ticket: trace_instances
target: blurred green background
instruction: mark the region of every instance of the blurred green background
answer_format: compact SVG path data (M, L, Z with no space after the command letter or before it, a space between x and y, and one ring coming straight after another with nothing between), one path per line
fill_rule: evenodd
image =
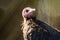
M21 28L21 24L23 19L22 18L22 14L21 16L22 9L28 6L32 7L37 9L36 13L37 19L41 20L52 26L57 29L60 30L60 0L0 0L0 40L23 40Z

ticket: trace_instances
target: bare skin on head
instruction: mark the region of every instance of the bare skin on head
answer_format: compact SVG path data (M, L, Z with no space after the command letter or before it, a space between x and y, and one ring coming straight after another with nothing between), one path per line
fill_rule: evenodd
M33 13L36 9L35 8L27 7L23 9L22 14L23 18L29 18L33 16Z

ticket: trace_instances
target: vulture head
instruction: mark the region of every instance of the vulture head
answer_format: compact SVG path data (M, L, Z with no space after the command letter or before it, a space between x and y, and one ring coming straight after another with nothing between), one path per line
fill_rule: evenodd
M36 9L35 8L27 7L23 9L22 14L23 18L29 18L33 17L34 13L34 12Z

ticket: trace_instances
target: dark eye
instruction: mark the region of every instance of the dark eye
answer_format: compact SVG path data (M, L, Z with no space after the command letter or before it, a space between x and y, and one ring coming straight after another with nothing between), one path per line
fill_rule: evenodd
M26 10L27 13L29 10Z

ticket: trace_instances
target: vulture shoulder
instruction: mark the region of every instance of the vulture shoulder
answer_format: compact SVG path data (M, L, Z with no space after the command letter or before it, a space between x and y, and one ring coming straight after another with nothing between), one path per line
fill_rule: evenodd
M40 26L44 29L48 31L51 35L54 35L59 36L60 39L60 32L56 30L56 29L45 23L40 20L36 19L37 18L32 18L34 22Z

